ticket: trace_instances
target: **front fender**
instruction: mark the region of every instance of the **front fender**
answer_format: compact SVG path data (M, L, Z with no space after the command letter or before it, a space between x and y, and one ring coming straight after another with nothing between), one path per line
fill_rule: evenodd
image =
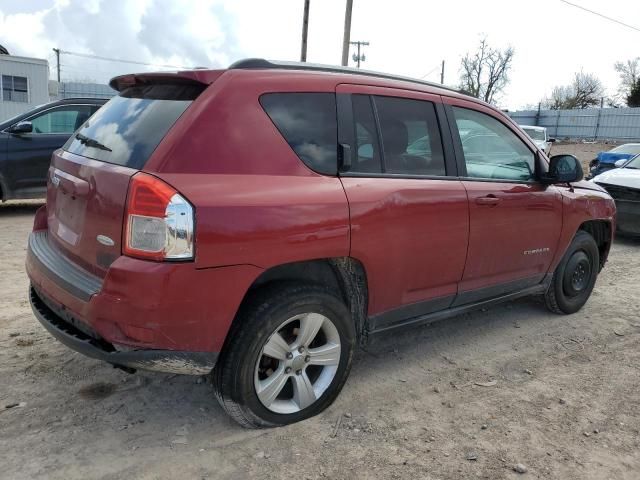
M558 186L558 190L561 192L563 203L563 220L561 233L555 255L549 269L548 273L552 273L560 262L576 233L586 222L595 221L605 222L609 225L608 232L609 238L605 239L607 246L604 253L608 255L608 250L613 241L616 224L616 209L614 201L605 190L592 188L598 186L592 183L589 188L581 188L577 183L573 188ZM604 264L605 257L600 264Z

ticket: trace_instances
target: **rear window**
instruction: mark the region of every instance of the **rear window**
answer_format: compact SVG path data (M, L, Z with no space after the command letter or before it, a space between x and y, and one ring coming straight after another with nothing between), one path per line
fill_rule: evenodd
M331 93L271 93L260 96L260 103L277 128L301 160L311 169L324 174L337 174L337 128L335 95Z
M77 131L64 145L63 149L75 154L110 163L141 170L159 143L176 121L205 87L200 85L153 84L129 87L104 105L85 123Z

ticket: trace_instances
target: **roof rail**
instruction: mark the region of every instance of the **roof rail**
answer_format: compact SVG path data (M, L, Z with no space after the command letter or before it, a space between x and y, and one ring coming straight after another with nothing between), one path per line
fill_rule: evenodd
M229 70L238 69L273 69L300 70L348 74L361 75L379 78L404 81L444 89L465 95L465 92L433 82L386 73L339 66L319 64L303 62L281 61L273 61L260 58L249 58L236 61L228 67Z

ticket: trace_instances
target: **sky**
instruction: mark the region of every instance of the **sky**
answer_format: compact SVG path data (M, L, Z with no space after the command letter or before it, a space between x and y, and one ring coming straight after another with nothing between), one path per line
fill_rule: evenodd
M440 62L445 59L445 83L457 87L461 57L474 50L484 35L491 46L499 48L514 47L515 53L508 86L498 100L499 106L513 110L538 104L557 85L569 84L575 72L593 73L601 79L609 95L616 93L619 82L613 63L640 56L640 31L622 26L556 0L392 0L354 0L351 39L369 41L363 68L439 82ZM237 59L251 57L285 60L299 60L303 0L0 0L0 42L11 54L49 59L53 79L55 75L55 57L51 49L172 66L224 68ZM311 0L307 60L315 63L340 64L345 0ZM166 69L159 66L134 65L81 57L63 53L61 57L61 80L106 81L117 74ZM640 0L570 0L579 5L640 28Z

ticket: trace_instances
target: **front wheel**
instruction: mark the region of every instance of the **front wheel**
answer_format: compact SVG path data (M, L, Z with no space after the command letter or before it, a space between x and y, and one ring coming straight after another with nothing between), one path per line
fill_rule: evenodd
M218 400L228 414L243 426L251 428L278 426L293 423L316 415L333 402L344 384L349 372L355 343L353 323L347 308L334 292L324 286L281 284L271 286L258 293L252 303L242 309L230 334L230 339L214 372L214 383Z
M563 314L569 314L577 312L586 302L590 296L595 284L599 270L599 249L593 237L585 231L578 231L555 271L550 285L545 295L546 306L553 312Z

